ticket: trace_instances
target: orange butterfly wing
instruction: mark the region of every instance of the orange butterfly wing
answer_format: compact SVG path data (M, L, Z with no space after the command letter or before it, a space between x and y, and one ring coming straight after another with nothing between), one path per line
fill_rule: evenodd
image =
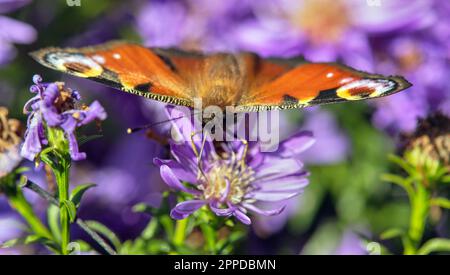
M31 53L31 56L40 63L50 68L71 74L80 77L88 78L131 93L169 103L190 106L192 105L189 91L184 80L175 72L168 62L149 49L136 44L121 42L111 42L102 45L82 48L47 48Z
M317 105L352 100L359 100L386 96L398 92L412 85L403 78L396 76L387 77L358 71L346 66L333 63L303 63L286 72L274 80L259 86L254 89L248 91L239 103L237 109L241 111L254 111L278 108L300 108L313 105Z
M111 42L101 45L76 49L47 48L31 53L37 61L48 67L81 77L88 78L131 93L172 104L192 106L194 97L200 97L207 100L207 104L217 104L221 102L229 102L238 111L255 111L279 108L300 108L313 105L385 96L405 89L411 85L401 77L388 77L361 72L345 66L331 63L308 63L298 60L263 59L254 54L244 53L235 55L222 53L207 55L155 48L149 49L136 44L121 42ZM224 98L220 95L211 96L211 92L218 86L226 85L232 88Z

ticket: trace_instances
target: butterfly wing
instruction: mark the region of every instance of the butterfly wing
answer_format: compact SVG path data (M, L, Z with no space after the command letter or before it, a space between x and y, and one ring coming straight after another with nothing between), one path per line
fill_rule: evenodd
M136 44L121 42L110 42L102 45L80 48L47 48L31 53L31 56L40 63L50 68L80 77L88 78L125 91L145 97L165 102L179 105L192 106L190 93L184 80L180 77L172 66L170 60L164 58L152 50Z
M334 63L308 63L304 62L271 81L265 83L249 90L242 98L236 107L237 111L251 111L268 110L278 108L284 109L295 108L302 108L308 106L325 104L346 101L360 100L385 96L401 91L412 85L402 77L394 76L387 77L382 75L370 74L356 70L346 66Z
M207 103L219 105L220 102L227 102L236 107L236 111L256 111L277 108L300 108L308 106L351 100L357 100L385 96L405 89L411 85L402 77L388 77L361 72L345 66L331 63L309 63L299 60L260 59L257 55L246 53L236 55L222 54L205 55L196 53L154 48L149 49L136 44L121 42L110 42L99 46L79 48L47 48L31 53L36 60L45 66L77 76L91 79L128 92L149 98L177 105L193 106L193 98L198 97L206 99ZM216 95L211 93L217 86L232 87L225 95L221 94Z

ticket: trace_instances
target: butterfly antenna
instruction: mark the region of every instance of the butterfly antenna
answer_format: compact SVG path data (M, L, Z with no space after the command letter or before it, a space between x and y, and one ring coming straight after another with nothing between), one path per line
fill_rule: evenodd
M186 117L184 116L180 116L178 117L172 118L154 123L148 124L143 126L132 128L127 128L127 133L130 134L143 130L151 128L157 125L158 125L174 121ZM199 113L192 112L191 115L192 116L193 116Z

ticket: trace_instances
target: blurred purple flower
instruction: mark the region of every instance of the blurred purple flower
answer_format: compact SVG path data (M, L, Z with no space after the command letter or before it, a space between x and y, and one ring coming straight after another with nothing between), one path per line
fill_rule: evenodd
M335 119L331 113L320 108L310 108L305 111L306 118L305 122L301 127L302 130L310 131L314 133L315 143L307 150L300 154L301 159L304 163L314 165L324 165L336 163L345 160L348 156L350 152L350 145L348 137L339 128ZM274 234L280 231L291 217L298 213L302 208L302 198L295 197L285 202L286 208L283 212L276 216L268 217L256 217L255 222L255 229L259 236L266 236ZM286 127L281 128L285 129Z
M389 74L400 74L406 77L414 86L406 91L386 98L380 99L375 101L376 111L373 118L373 122L378 128L386 130L392 134L396 134L400 132L410 132L414 130L417 124L419 118L425 118L428 114L440 111L450 117L450 85L448 81L448 76L450 73L450 56L446 47L448 43L444 44L438 40L426 34L420 33L413 35L407 35L396 37L388 41L383 41L383 47L378 49L377 71Z
M306 113L306 120L302 128L303 129L313 132L316 140L316 143L308 150L301 154L302 159L305 163L310 164L320 165L336 163L345 160L350 152L350 146L348 138L338 126L336 120L332 114L325 110L317 108L318 109L313 109Z
M62 129L66 135L68 141L70 154L73 160L81 160L86 158L86 154L79 152L75 132L76 128L89 123L96 119L103 120L106 118L106 114L99 102L95 101L88 107L81 106L79 109L75 105L80 100L80 96L78 92L64 86L64 83L59 82L51 83L42 83L42 78L36 74L33 78L35 85L31 85L30 92L37 94L27 102L24 107L24 113L28 114L27 130L25 134L25 140L21 150L21 155L26 158L33 161L37 154L41 151L43 146L48 144L45 127L58 127Z
M241 141L223 143L220 152L215 148L211 140L206 138L202 152L200 150L202 143L201 139L196 141L193 146L190 141L190 133L183 130L190 121L186 118L174 120L173 124L184 139L179 143L171 142L170 147L174 160L155 159L155 164L159 165L162 179L173 189L191 194L195 198L177 204L171 212L172 219L184 219L197 210L206 205L218 216L233 216L246 225L251 224L251 220L246 213L250 211L260 215L271 216L281 213L284 209L284 205L264 209L260 207L260 203L274 203L283 202L302 193L308 182L308 173L303 170L303 165L296 157L313 144L314 140L310 132L300 132L280 144L278 150L272 153L262 153L258 145L253 143L249 148ZM183 112L167 107L169 118L176 118L184 116ZM190 183L189 187L183 186L182 181ZM198 161L197 154L202 155Z
M338 255L367 255L368 253L367 249L365 249L364 244L364 242L354 233L350 231L348 231L344 233L344 234L339 245L336 249L333 254Z
M20 222L18 218L14 215L6 213L0 213L0 245L7 241L17 238L21 237L25 231L26 226ZM17 255L21 254L20 249L16 248L0 248L0 255Z
M0 66L4 65L12 60L16 56L16 51L13 44L29 44L35 41L37 36L37 33L34 28L27 24L4 16L0 16ZM0 0L0 14L7 13L15 10L31 2L30 0Z
M162 1L157 0L155 1L148 1L143 6L136 18L136 26L137 30L143 39L145 44L149 46L166 47L171 47L176 46L181 48L208 51L231 51L236 49L236 45L231 37L233 28L244 18L250 15L250 8L246 0L232 0L228 1L214 0Z
M117 141L109 145L100 163L96 165L89 162L80 162L75 164L71 173L70 181L74 186L91 182L96 184L97 186L89 190L83 198L83 202L80 207L79 216L85 219L96 220L106 225L124 239L134 238L139 235L148 221L148 215L133 212L133 205L144 202L154 207L159 207L163 191L167 190L167 185L163 183L159 176L159 168L152 164L153 157L161 157L166 150L158 144L154 143L145 136L138 133L130 135L124 133Z
M411 1L403 0L384 1L379 5L371 5L372 2L358 0L339 1L331 0L285 0L279 1L269 0L253 1L256 20L249 20L236 29L236 34L241 46L245 49L255 51L266 56L290 56L302 54L308 59L315 62L341 59L347 64L362 69L372 69L373 58L369 42L370 36L400 31L404 32L422 28L431 24L434 19L431 1L423 0L415 0Z

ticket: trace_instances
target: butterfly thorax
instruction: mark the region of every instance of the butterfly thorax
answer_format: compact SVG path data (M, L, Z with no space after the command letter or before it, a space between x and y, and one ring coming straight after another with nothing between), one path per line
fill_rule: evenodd
M212 106L217 106L223 109L228 106L235 106L241 97L246 86L242 65L237 59L236 56L229 54L218 54L209 61L205 63L202 69L202 76L194 81L195 96L201 98L203 107Z
M213 106L217 106L224 110L228 106L235 106L239 98L240 92L235 91L239 89L237 87L227 86L215 86L210 88L208 93L203 94L201 98L203 107Z

